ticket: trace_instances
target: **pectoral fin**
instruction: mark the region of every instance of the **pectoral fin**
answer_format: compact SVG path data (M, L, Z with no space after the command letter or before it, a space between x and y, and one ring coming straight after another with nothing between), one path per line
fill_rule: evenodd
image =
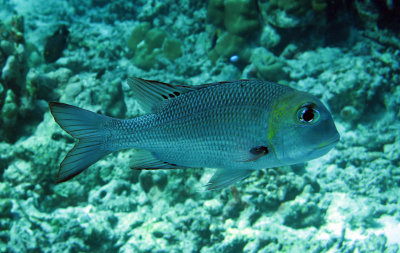
M236 182L244 179L248 177L252 172L252 170L237 170L219 169L213 176L207 184L207 190L215 190L224 188Z
M267 146L256 146L252 148L251 148L247 154L246 152L246 158L242 160L240 161L242 162L250 162L255 161L269 154L270 151L269 150Z

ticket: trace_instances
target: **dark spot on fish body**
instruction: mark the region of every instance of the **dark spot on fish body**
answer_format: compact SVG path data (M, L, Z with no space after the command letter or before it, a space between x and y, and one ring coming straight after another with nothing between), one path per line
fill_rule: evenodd
M172 92L174 93L170 93L166 95L162 94L161 96L165 99L175 98L176 97L181 95L182 94L176 91Z
M267 147L263 146L256 146L258 147L253 147L250 151L251 154L256 155L265 155L269 153L269 151Z

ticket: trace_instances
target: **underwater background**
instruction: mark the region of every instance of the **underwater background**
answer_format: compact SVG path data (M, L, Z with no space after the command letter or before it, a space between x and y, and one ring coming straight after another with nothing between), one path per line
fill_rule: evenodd
M400 252L400 0L184 0L180 1L164 0L113 1L95 0L0 0L0 252L277 252ZM341 136L340 143L325 156L307 163L258 171L245 180L223 190L205 191L203 187L214 172L213 168L180 170L134 171L128 168L135 154L133 149L109 155L72 180L61 184L55 184L59 163L76 142L54 122L48 107L49 100L63 102L114 117L129 118L144 114L125 81L130 76L177 84L195 85L217 81L255 79L278 82L315 95L328 104Z

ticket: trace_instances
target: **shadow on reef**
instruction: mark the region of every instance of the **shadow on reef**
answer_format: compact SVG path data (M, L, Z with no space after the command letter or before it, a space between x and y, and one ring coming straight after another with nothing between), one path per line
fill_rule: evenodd
M298 26L292 27L277 27L276 29L281 36L282 42L278 46L274 48L273 52L279 54L291 43L295 43L301 50L306 50L312 48L332 46L336 46L347 47L353 45L357 38L356 31L357 28L361 29L364 25L363 20L359 17L355 3L355 1L331 0L313 2L321 2L319 5L315 4L312 7L312 14L307 14L311 16L308 20L308 22ZM292 38L298 38L294 41Z
M372 1L375 5L379 13L378 23L378 27L381 28L388 28L394 30L399 31L400 17L400 0L383 1L381 0L372 0Z
M22 136L29 136L34 132L37 126L43 119L43 115L48 109L46 101L59 97L55 89L57 85L57 81L40 74L32 68L30 68L34 61L32 55L36 56L36 61L40 61L39 53L36 47L31 43L25 40L24 33L24 18L20 15L13 15L9 21L0 22L0 127L0 141L4 141L10 143L14 143ZM47 39L44 55L44 59L46 63L53 62L59 58L67 45L68 30L65 26L61 26L54 34Z
M359 32L367 29L376 32L378 22L380 28L390 28L395 26L397 18L398 1L391 1L391 4L372 0L324 0L302 1L254 0L250 1L240 0L223 1L217 0L209 0L207 8L207 16L206 21L212 25L207 28L211 40L208 46L208 57L215 66L220 62L233 65L245 73L245 77L276 81L289 79L283 70L285 64L281 58L293 58L294 47L301 51L323 47L340 47L349 48L362 39L363 34ZM253 48L256 44L260 48ZM386 18L388 14L391 18Z
M246 1L238 0L225 2L216 0L212 0L208 2L207 17L207 22L216 26L216 32L212 39L209 55L210 60L214 63L220 58L224 58L237 66L241 69L253 60L250 49L258 39L260 44L275 55L279 55L284 52L288 45L294 44L301 50L330 46L348 47L354 44L360 36L356 31L371 27L377 22L379 28L395 29L400 17L400 1L394 0L389 2L376 0L329 0L295 1L260 0ZM239 60L240 65L232 61L232 57Z
M32 92L26 84L26 76L29 70L28 61L28 56L30 47L26 42L24 36L24 18L19 15L14 15L9 22L0 23L0 105L0 122L1 126L0 131L0 140L13 143L24 133L32 133L34 127L29 127L38 124L42 119L43 115L42 110L35 101L32 96Z

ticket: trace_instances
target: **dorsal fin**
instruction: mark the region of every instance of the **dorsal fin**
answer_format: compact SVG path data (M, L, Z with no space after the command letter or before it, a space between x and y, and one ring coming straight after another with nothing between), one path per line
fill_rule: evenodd
M141 105L145 111L152 111L161 103L179 96L184 93L196 89L195 87L179 85L172 85L165 83L133 77L129 77L127 82L128 84L134 92L135 96L139 101Z

